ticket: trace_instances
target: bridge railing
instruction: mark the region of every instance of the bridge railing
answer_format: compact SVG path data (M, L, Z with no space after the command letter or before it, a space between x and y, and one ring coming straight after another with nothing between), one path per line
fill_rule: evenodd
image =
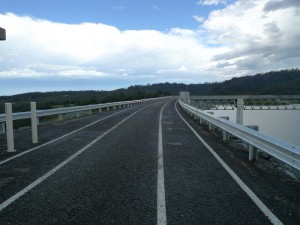
M7 151L11 152L15 151L14 146L13 120L31 119L32 141L34 143L38 143L37 125L39 124L39 118L54 115L58 115L61 121L63 114L72 113L78 113L75 117L79 117L79 112L85 111L89 111L89 114L92 114L92 110L98 109L100 113L104 108L108 112L112 107L113 109L127 107L144 103L165 98L166 97L153 98L137 100L117 102L100 104L81 106L60 108L41 110L36 110L36 102L30 102L31 107L31 111L24 112L20 112L12 113L12 103L5 103L5 108L6 114L0 114L0 124L2 125L3 133L6 132L7 140Z
M82 106L70 107L58 108L42 110L37 110L37 117L43 117L47 116L64 114L78 112L87 111L97 109L101 109L109 107L120 107L125 106L129 104L139 104L153 100L154 98L152 99L148 99L138 100L128 101L118 102L99 104ZM31 113L32 112L29 111L25 112L17 112L12 114L12 119L15 120L27 119L31 118ZM0 114L0 123L2 123L6 122L6 115L4 114Z
M206 112L196 108L181 100L178 101L181 107L196 118L199 118L202 124L205 120L209 125L209 129L213 129L213 126L220 128L223 132L223 141L227 141L230 134L240 139L249 144L249 160L253 155L258 153L257 152L253 153L253 150L256 148L272 156L296 169L300 171L300 148L284 141L268 135L259 132L242 125L234 123L222 118L218 118Z

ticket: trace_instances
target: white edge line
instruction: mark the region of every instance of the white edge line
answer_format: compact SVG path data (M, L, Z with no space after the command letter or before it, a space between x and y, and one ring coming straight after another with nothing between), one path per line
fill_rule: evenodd
M264 214L274 225L283 225L283 224L272 212L255 194L238 176L218 155L199 135L188 123L180 114L178 110L177 111L177 106L178 100L175 105L175 108L177 112L180 117L192 131L195 135L217 160L223 167L231 176L241 188L251 199Z
M100 136L78 151L72 155L64 161L55 167L26 187L2 203L0 205L0 212L4 209L19 198L32 189L42 182L53 174L71 161L86 150L97 142L113 130L137 113L152 105L148 105L137 111L132 114L124 119L108 130Z
M6 159L2 161L0 161L0 165L4 164L14 159L29 153L33 151L38 149L55 142L60 140L79 131L84 129L97 123L101 121L111 117L118 114L126 111L133 108L129 108L124 110L123 110L110 115L106 117L100 119L89 124L85 125L85 126L73 131L62 136L58 138L54 139L50 141L35 147L24 151L16 155ZM135 105L134 107L136 107Z
M158 145L158 163L157 186L157 225L165 225L167 224L166 211L165 194L164 175L163 152L162 131L162 114L164 109L166 105L172 101L174 99L172 99L163 106L160 112L159 120L159 124Z

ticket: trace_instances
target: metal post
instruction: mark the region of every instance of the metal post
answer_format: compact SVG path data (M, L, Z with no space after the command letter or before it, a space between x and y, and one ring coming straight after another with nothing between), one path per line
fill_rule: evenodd
M99 113L103 112L102 111L102 108L99 108Z
M227 131L223 130L223 142L227 142L229 139L230 135ZM229 121L230 117L229 119L229 116L223 116L219 117Z
M236 123L239 124L243 125L243 117L244 103L244 99L242 98L237 98L237 102L236 117Z
M63 120L63 115L62 114L58 114L58 120L61 121Z
M79 118L80 116L80 112L76 112L76 118Z
M258 157L258 152L257 148L250 144L249 144L248 148L249 152L249 161L253 162L256 161L257 161ZM246 126L249 127L249 128L257 131L259 130L259 126L253 125L251 126Z
M13 128L12 111L12 104L10 103L5 103L6 122L7 136L7 151L10 152L14 152L16 151L14 147L14 137Z
M6 40L6 33L5 29L4 29L0 27L0 40Z
M203 118L200 118L200 124L203 124Z
M223 142L227 142L229 139L229 133L227 131L223 130Z
M2 133L6 133L5 124L6 123L1 123L2 131Z
M209 131L213 130L213 124L209 122Z
M107 111L109 111L109 107L107 107Z
M38 143L38 138L37 121L36 104L36 102L32 102L30 103L31 113L31 120L32 136L32 143Z
M89 115L92 115L92 110L89 110Z

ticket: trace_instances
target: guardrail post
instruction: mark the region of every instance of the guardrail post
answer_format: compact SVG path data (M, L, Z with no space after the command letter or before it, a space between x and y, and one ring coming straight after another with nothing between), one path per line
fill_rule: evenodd
M236 114L236 123L239 124L243 125L243 117L244 103L244 99L242 98L237 98L237 103L236 107L237 105Z
M209 127L209 131L213 130L214 129L214 125L212 123L208 122ZM214 112L208 112L209 114L214 115Z
M227 131L223 130L223 142L227 142L229 139L230 135ZM221 116L223 117L219 117L224 119L226 120L229 120L229 116Z
M229 139L229 133L227 131L223 130L223 142L227 142Z
M250 144L249 144L248 148L249 152L249 161L253 162L257 160L258 158L258 152L257 148ZM257 131L259 130L259 126L255 125L250 125L252 126L246 126L249 127L249 128Z
M89 110L89 115L92 115L92 110Z
M209 131L213 130L213 124L209 122Z
M58 120L61 121L63 120L63 115L62 114L58 114Z
M107 108L107 111L109 111L109 105Z
M80 112L76 112L76 116L75 114L76 118L78 118L80 117Z
M32 102L30 103L31 113L31 120L32 136L32 143L38 143L38 138L37 121L36 104L36 102Z
M200 120L200 124L203 124L203 118L200 117L199 122Z
M6 133L5 124L6 123L1 123L2 133Z
M99 108L99 113L103 112L102 111L102 108Z
M14 137L13 128L12 111L12 103L5 103L6 122L6 126L7 142L7 151L10 152L14 152L16 151L14 147Z

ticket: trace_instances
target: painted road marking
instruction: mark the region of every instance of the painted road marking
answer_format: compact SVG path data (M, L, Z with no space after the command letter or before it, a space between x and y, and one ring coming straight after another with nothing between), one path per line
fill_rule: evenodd
M120 125L139 112L144 109L152 105L148 105L137 111L124 119L108 130L100 136L75 153L64 161L48 172L20 191L2 203L0 205L0 211L1 211L28 192L29 191L45 180L64 166L70 162L97 142Z
M272 212L255 194L238 176L218 155L199 135L188 123L180 114L178 110L177 111L177 106L178 100L175 105L175 109L180 117L185 123L192 131L195 135L210 152L231 176L241 188L251 199L271 222L275 225L283 225L283 224Z
M10 161L14 159L29 153L33 151L38 149L55 142L60 140L77 132L82 130L99 122L106 119L118 114L126 111L132 108L128 108L128 109L123 110L115 113L106 117L100 119L85 126L73 131L62 136L58 138L57 138L45 143L38 146L25 151L0 162L0 166L1 165Z
M164 175L163 154L162 130L162 114L165 107L171 100L164 105L161 110L159 120L159 128L158 149L158 165L157 186L157 225L165 225L167 224L166 211L165 194ZM164 124L170 124L170 122L164 122Z

